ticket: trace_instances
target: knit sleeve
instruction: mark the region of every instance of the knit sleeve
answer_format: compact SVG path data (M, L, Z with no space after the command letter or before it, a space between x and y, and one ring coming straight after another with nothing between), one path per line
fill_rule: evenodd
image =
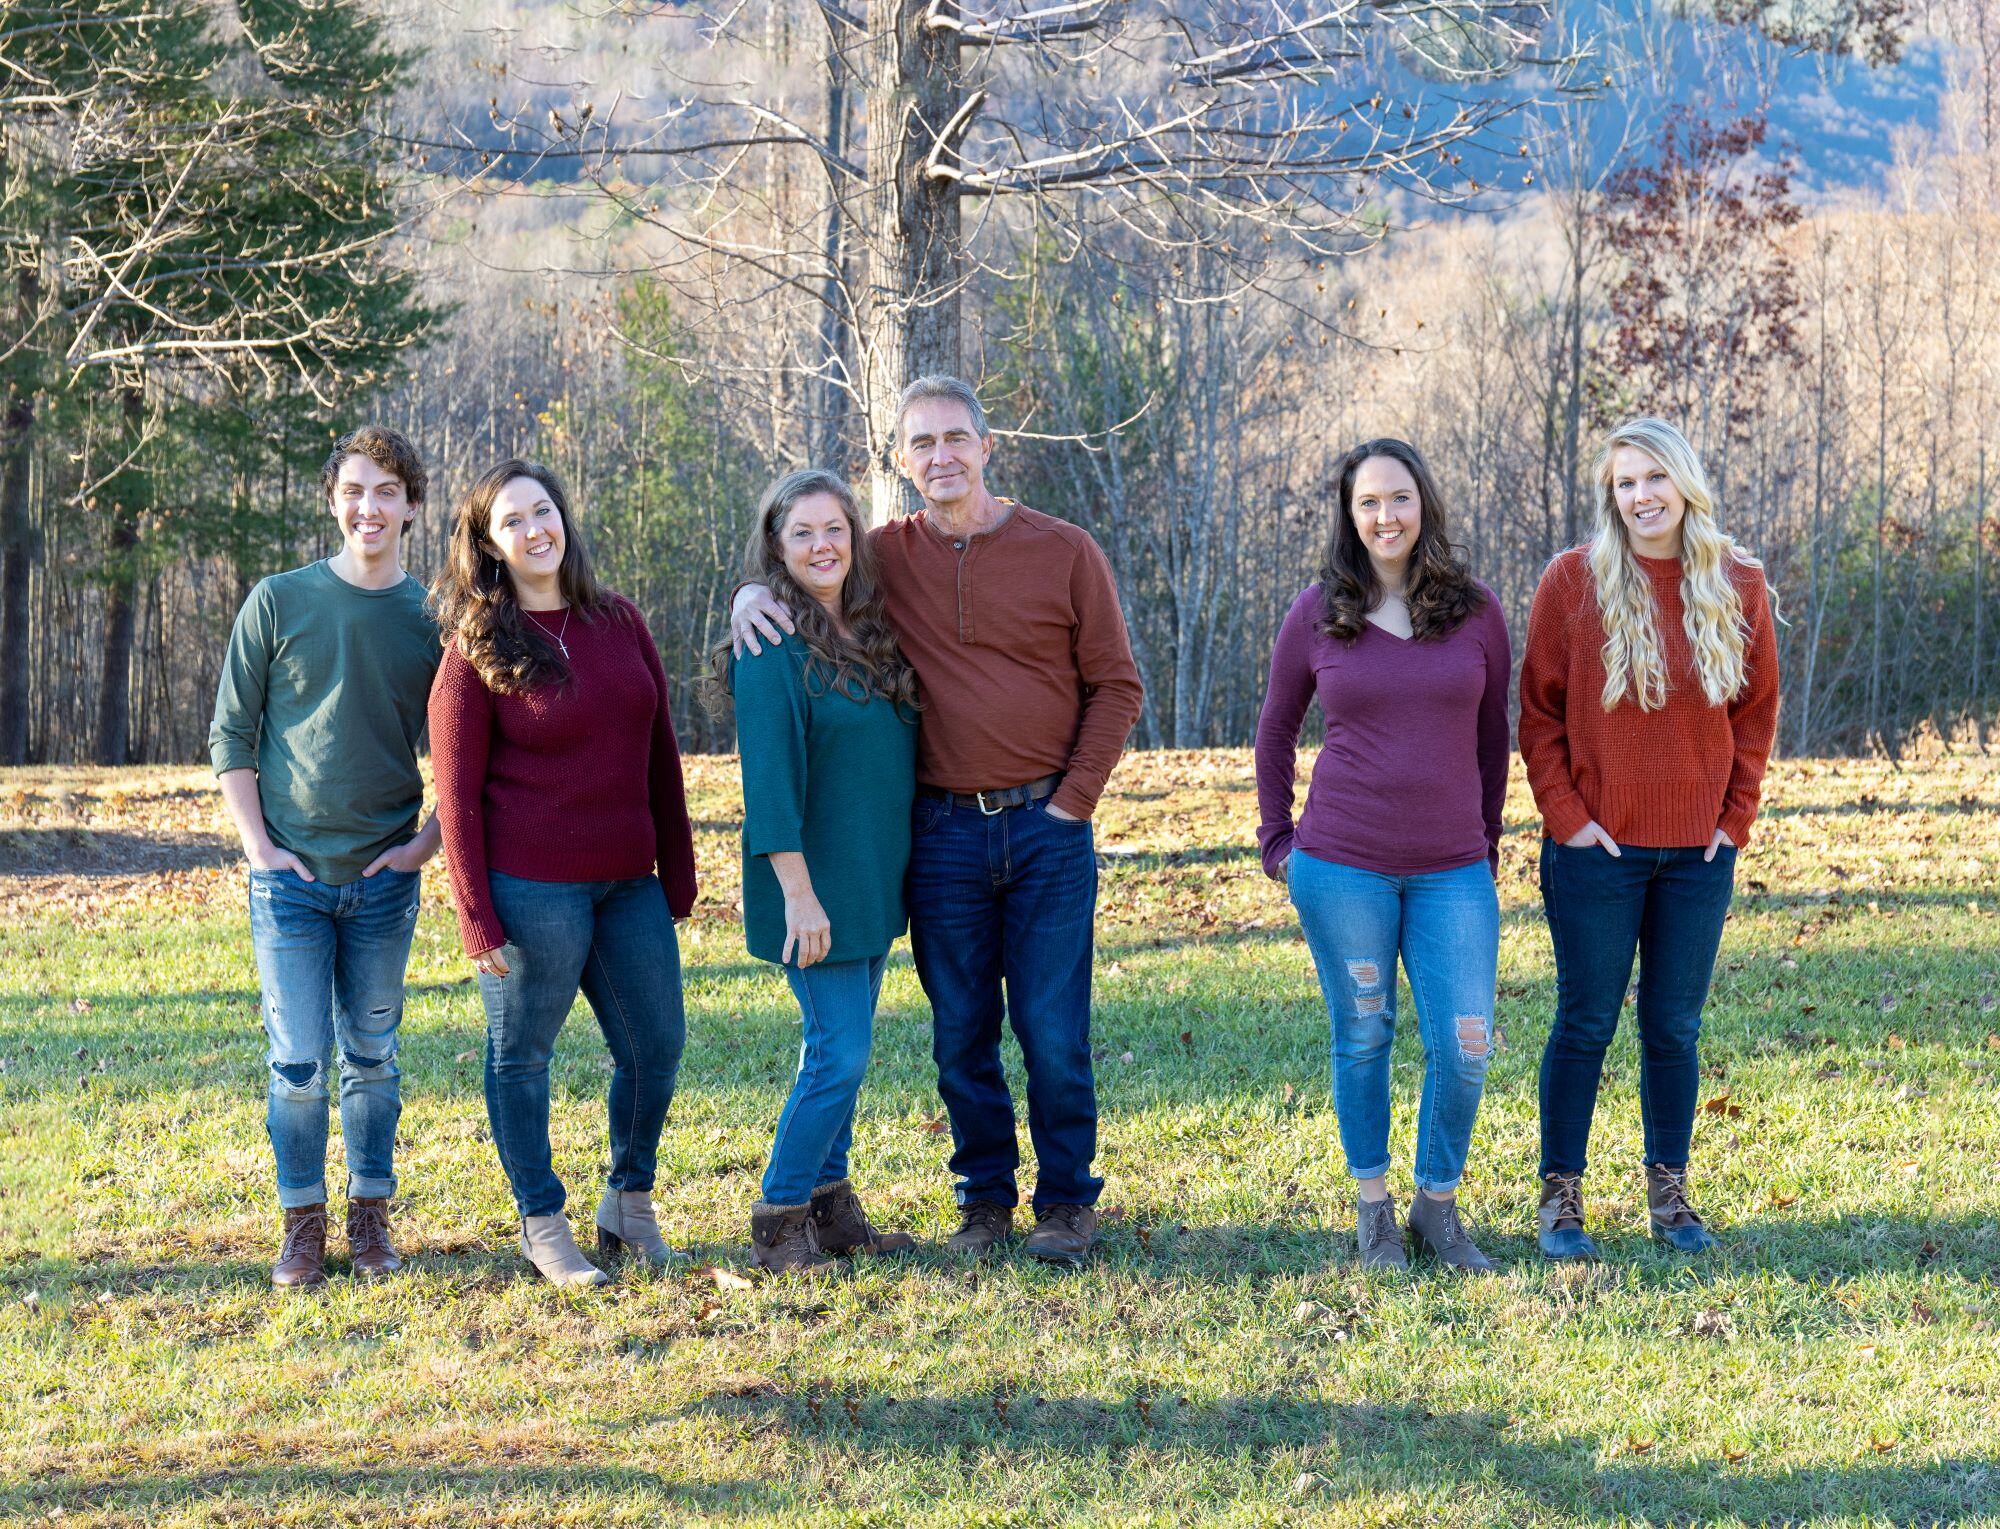
M1076 616L1071 648L1084 699L1076 736L1061 784L1049 802L1074 818L1090 818L1143 708L1143 691L1109 562L1095 540L1084 534L1076 548L1070 572L1071 599Z
M213 769L217 775L233 770L256 769L271 657L276 645L274 605L268 581L262 581L252 590L235 620L223 664L209 739Z
M1566 554L1552 562L1540 581L1532 602L1520 684L1519 742L1528 779L1547 835L1561 842L1575 836L1594 816L1575 787L1567 720L1569 647L1572 621L1581 597L1572 575L1575 559Z
M733 693L745 806L744 847L750 857L802 851L807 779L807 704L793 638L753 656L744 653L733 664Z
M1745 686L1728 705L1733 750L1731 771L1718 826L1739 847L1745 845L1758 810L1762 782L1775 738L1780 693L1774 618L1765 581L1755 569L1746 569L1738 584L1749 629L1745 649Z
M655 833L657 870L671 914L676 921L689 917L698 893L692 826L686 802L683 768L670 713L669 688L657 647L648 627L636 605L625 608L658 697L651 730L648 770L649 806Z
M507 943L491 897L483 818L484 792L495 718L492 693L454 644L447 646L433 682L428 708L428 724L440 824L448 873L463 949L471 957Z
M1483 613L1486 680L1478 720L1478 759L1482 791L1482 810L1489 847L1489 863L1497 878L1507 780L1511 761L1508 698L1512 667L1511 644L1504 612L1497 597L1488 589Z
M1293 846L1296 757L1301 725L1314 696L1315 677L1311 661L1313 625L1320 599L1316 586L1297 599L1280 626L1273 651L1266 696L1256 731L1254 759L1259 815L1258 840L1263 867L1268 877L1283 880L1285 862Z

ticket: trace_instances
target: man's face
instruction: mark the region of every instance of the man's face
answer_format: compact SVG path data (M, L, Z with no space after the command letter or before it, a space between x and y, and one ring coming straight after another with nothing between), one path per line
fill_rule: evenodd
M400 536L414 517L415 507L409 502L403 479L365 456L350 453L339 466L330 509L340 527L346 549L359 560L370 561L396 554Z
M978 504L984 492L983 469L991 454L991 441L979 434L965 405L953 399L928 398L915 401L903 416L897 464L927 504L943 507Z

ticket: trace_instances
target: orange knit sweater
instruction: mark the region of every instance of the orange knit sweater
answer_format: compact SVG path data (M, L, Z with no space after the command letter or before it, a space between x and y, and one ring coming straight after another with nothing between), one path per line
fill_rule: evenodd
M1695 674L1681 600L1680 560L1637 558L1652 582L1665 652L1669 694L1662 710L1644 711L1627 696L1608 712L1602 706L1604 635L1585 551L1577 547L1558 556L1545 572L1533 599L1520 682L1519 746L1546 835L1564 842L1594 819L1618 843L1646 847L1705 847L1718 827L1738 846L1746 844L1775 732L1779 697L1776 641L1768 593L1760 570L1733 563L1730 572L1748 621L1745 688L1724 706L1709 705Z

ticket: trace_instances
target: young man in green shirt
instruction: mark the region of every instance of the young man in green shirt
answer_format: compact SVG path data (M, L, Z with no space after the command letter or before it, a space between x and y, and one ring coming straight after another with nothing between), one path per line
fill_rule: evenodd
M418 828L423 791L417 753L441 648L421 583L401 566L401 544L425 495L427 475L410 442L394 430L369 425L342 437L321 471L321 488L343 540L335 556L259 582L238 614L225 660L210 737L212 762L250 867L249 905L268 1041L267 1124L275 1156L285 1235L271 1277L278 1287L317 1287L325 1278L329 1058L336 1060L347 1179L346 1227L353 1269L369 1277L390 1274L401 1265L388 1232L395 1131L401 1113L397 1053L405 970L418 913L420 869L440 844L435 817Z

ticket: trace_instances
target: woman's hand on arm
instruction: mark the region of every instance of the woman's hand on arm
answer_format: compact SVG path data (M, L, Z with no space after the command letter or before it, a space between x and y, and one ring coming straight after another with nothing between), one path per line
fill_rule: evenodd
M786 934L780 963L794 963L803 968L823 960L831 949L830 921L813 888L804 855L795 851L772 852L768 857L785 898Z

